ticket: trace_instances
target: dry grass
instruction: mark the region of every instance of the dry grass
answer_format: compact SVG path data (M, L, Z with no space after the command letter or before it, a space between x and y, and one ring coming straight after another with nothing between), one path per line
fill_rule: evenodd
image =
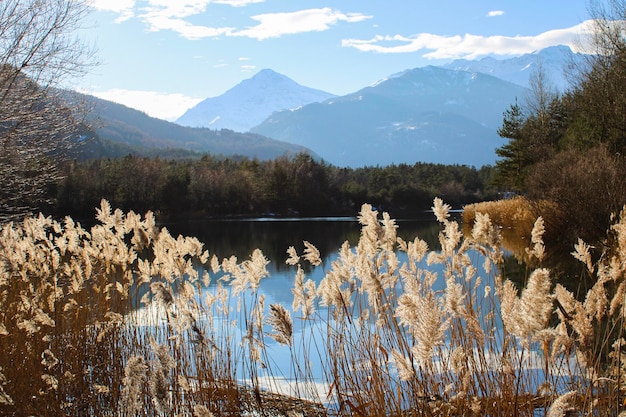
M521 260L528 261L529 257L526 250L529 246L532 239L531 233L537 218L542 217L546 229L543 238L545 242L553 242L561 227L561 223L559 213L555 205L546 201L538 202L532 202L524 197L518 196L510 199L483 202L466 205L463 211L462 218L465 235L470 233L476 218L477 213L488 214L492 222L500 228L501 239L503 246Z
M423 240L404 241L396 236L396 222L365 204L360 212L361 238L354 248L346 242L318 285L304 275L303 263L320 264L319 252L307 241L303 255L289 247L287 263L295 266L293 311L266 303L258 283L267 277L267 259L256 249L247 260L212 258L195 238L173 237L164 229L157 229L152 215L125 214L103 202L97 216L100 223L87 232L68 218L62 224L42 216L3 226L0 236L0 402L0 413L43 416L107 415L112 416L151 415L209 416L247 415L446 416L451 415L534 416L538 407L557 417L574 408L583 415L618 415L624 403L626 344L623 338L626 285L626 213L613 228L615 248L597 264L590 263L585 242L578 243L573 253L598 279L583 302L565 288L552 282L550 269L533 270L524 289L519 290L499 272L502 261L501 230L486 214L475 214L472 229L465 238L458 224L449 219L449 207L436 198L433 210L442 227L439 251L430 251ZM543 257L543 222L534 220L528 234L527 256ZM276 369L267 346L268 337L285 346L292 358L289 369ZM286 379L289 383L290 396L273 394ZM198 272L211 269L216 276L211 286L209 277ZM302 333L295 338L294 326L302 323ZM525 216L516 209L507 216Z
M524 197L519 196L517 197L503 200L489 201L471 204L465 206L463 212L463 221L464 225L473 225L476 218L476 213L487 213L493 223L509 229L517 226L520 235L529 237L533 224L538 216L533 207L532 203Z

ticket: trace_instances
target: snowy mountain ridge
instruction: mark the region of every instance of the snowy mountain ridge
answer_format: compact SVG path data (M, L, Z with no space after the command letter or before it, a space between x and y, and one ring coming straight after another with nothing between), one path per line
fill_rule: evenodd
M568 46L558 45L516 57L504 59L498 59L491 57L487 57L477 60L458 59L441 66L447 69L472 72L478 72L494 76L525 87L529 87L529 78L533 71L540 63L549 81L561 93L568 89L570 84L567 74L567 70L571 65L576 66L584 65L586 58L584 54L574 53Z
M497 129L502 121L502 113L516 98L526 94L526 88L490 75L430 66L412 69L351 94L304 106L300 110L275 112L261 124L253 128L252 132L278 140L307 147L331 164L342 167L352 167L424 162L481 166L495 163L495 149L503 144L503 139L497 135Z

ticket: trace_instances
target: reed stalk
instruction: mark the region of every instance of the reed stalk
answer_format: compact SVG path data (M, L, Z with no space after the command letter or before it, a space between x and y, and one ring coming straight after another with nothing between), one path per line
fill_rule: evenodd
M432 250L417 236L412 242L398 238L396 221L364 204L359 215L362 236L354 247L345 241L331 265L324 265L317 248L307 241L300 255L293 246L287 250L287 263L294 268L293 305L267 304L258 285L268 277L266 257L257 249L246 260L214 258L195 237L171 236L166 228L157 228L153 214L122 213L103 201L96 217L99 223L87 231L68 217L60 222L41 215L2 226L0 238L0 414L47 416L101 415L106 416L162 415L201 416L255 415L446 416L450 415L533 416L538 412L555 417L574 410L583 415L619 415L624 404L626 343L623 338L626 285L626 212L611 229L613 246L595 264L589 255L590 247L580 240L572 254L596 280L585 298L574 297L545 267L532 270L523 288L502 276L503 255L501 229L489 215L476 211L466 231L449 216L450 207L437 198L432 209L441 225L438 250ZM525 255L540 260L544 253L544 222L532 220ZM324 277L318 284L305 276L305 263L324 268ZM280 369L271 352L279 347L290 356L289 369Z

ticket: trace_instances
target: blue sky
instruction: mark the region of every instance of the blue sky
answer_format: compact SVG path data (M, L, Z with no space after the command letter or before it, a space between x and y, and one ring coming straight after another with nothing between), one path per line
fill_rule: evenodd
M96 46L101 63L73 87L97 96L139 109L155 117L172 120L203 99L219 95L264 68L270 68L291 78L301 84L340 95L351 93L390 75L411 68L446 63L456 58L509 57L559 44L578 45L588 25L588 0L337 0L331 1L303 0L91 0L93 12L84 23L80 36Z

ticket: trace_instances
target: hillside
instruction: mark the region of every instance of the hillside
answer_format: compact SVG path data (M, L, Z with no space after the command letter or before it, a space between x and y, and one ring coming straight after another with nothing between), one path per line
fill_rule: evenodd
M169 122L151 117L142 112L116 103L86 95L81 97L90 109L90 121L94 128L95 132L100 139L111 142L113 148L133 151L144 154L155 154L156 150L171 149L177 149L202 153L207 152L216 155L232 156L236 155L261 159L272 159L285 154L295 154L302 152L311 153L305 147L271 139L258 134L246 133L239 133L224 129L218 130L185 127Z
M386 165L402 163L426 162L480 166L495 163L495 149L504 143L496 132L502 121L502 113L516 98L524 95L527 91L522 87L485 74L451 70L435 67L425 67L405 71L352 94L305 106L299 109L275 113L252 131L270 137L310 148L330 163L340 166Z
M456 60L444 66L416 68L392 75L371 86L341 97L300 85L286 76L266 69L243 81L219 96L205 100L186 112L175 124L152 118L123 106L94 98L94 111L103 122L98 131L101 137L111 140L116 152L123 152L127 149L143 152L159 149L178 148L193 152L208 152L227 155L236 154L264 159L284 154L305 151L314 152L327 162L340 166L386 165L396 163L426 162L478 166L496 163L495 150L505 142L497 134L505 110L517 100L523 103L528 93L529 76L540 62L550 84L562 91L568 87L563 69L570 65L583 65L587 57L572 52L569 47L559 46L507 59L484 58L476 61ZM192 129L178 124L211 127Z

